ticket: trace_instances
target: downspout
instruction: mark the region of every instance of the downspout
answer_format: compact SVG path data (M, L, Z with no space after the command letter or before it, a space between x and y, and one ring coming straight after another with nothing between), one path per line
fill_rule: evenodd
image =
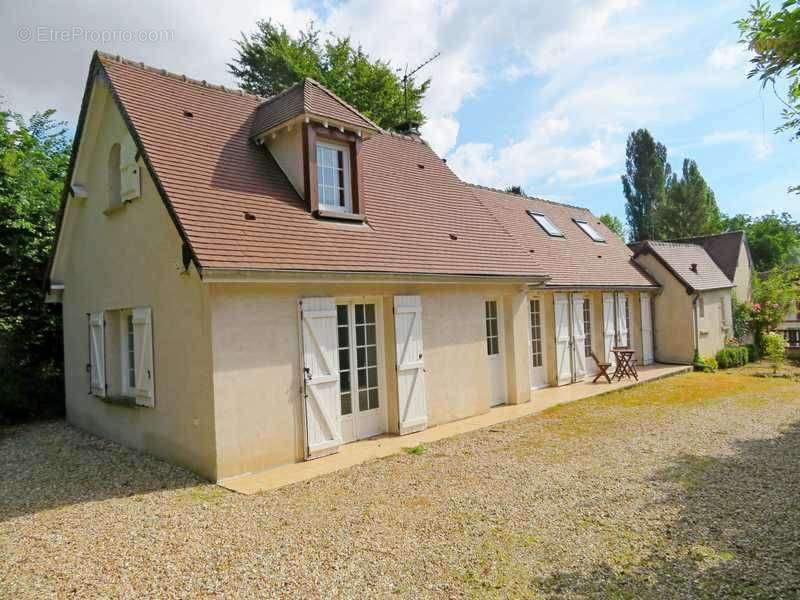
M698 312L699 294L695 293L692 300L693 316L693 340L694 344L693 359L694 361L694 357L699 357L699 319Z

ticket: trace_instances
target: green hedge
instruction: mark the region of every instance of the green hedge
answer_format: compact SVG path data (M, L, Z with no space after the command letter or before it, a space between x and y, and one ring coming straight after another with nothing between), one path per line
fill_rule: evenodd
M750 359L750 353L748 347L744 346L727 346L716 354L716 360L719 366L719 368L724 369L742 366L746 364Z

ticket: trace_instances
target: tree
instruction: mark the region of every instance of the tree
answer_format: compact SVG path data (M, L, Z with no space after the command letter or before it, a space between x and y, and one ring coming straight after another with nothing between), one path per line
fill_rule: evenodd
M505 192L521 196L526 196L526 195L522 186L518 185L513 185L505 188Z
M729 231L743 230L747 237L754 265L755 271L765 271L797 264L800 260L800 222L794 221L789 213L778 214L771 213L754 219L746 215L739 214L722 220L724 228Z
M311 24L295 38L289 35L284 27L267 20L257 22L257 31L237 42L237 57L227 65L229 70L238 80L241 87L247 91L264 96L273 96L308 77L315 79L384 128L393 128L407 121L422 124L425 119L421 109L421 102L430 84L430 79L418 85L409 77L406 96L402 77L385 61L372 59L359 47L354 47L349 37L332 39L324 42L320 41L320 32Z
M695 161L684 158L681 177L673 174L667 183L665 199L656 209L656 226L659 233L664 239L676 239L722 232L722 217L716 202L714 194L702 176Z
M613 232L622 239L625 240L625 233L624 226L621 220L617 217L608 213L600 215L599 220L609 228Z
M774 11L768 3L758 0L751 7L747 16L737 22L740 30L740 41L746 44L754 55L750 62L754 68L747 74L749 78L758 77L764 87L770 84L775 91L776 80L783 77L787 80L788 88L783 99L774 91L784 104L782 114L784 122L776 131L792 131L792 139L800 139L800 0L786 0ZM800 192L800 185L791 189Z
M764 336L769 332L773 332L784 319L791 306L795 301L797 293L797 285L795 279L795 275L784 269L775 269L763 276L756 276L753 281L752 302L750 309L750 329L753 333L758 347L763 353L764 347Z
M626 150L626 174L622 176L623 193L626 199L626 212L631 238L634 242L649 239L658 239L659 235L656 227L655 212L664 200L666 183L671 173L671 168L667 161L667 152L665 146L656 142L647 129L640 129L629 134Z
M59 306L43 304L42 282L55 228L55 220L69 156L69 144L63 124L52 121L53 110L35 114L28 122L13 112L0 111L0 380L4 383L0 397L0 421L59 414L63 409L62 347Z

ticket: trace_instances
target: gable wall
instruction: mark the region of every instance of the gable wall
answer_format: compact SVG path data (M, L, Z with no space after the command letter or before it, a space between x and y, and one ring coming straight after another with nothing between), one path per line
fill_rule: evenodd
M685 287L651 254L642 254L635 259L662 287L661 293L655 295L653 304L654 336L654 346L655 360L659 362L681 364L691 364L694 351L694 332L692 295L688 294Z
M738 260L733 282L735 286L735 294L737 299L742 302L751 300L752 292L752 267L747 249L742 240Z
M106 167L110 146L129 134L113 100L102 103L91 102L93 107L104 106L99 112L88 111L87 122L96 121L98 133L95 147L83 146L87 153L77 174L89 190L88 200L71 200L62 232L61 259L52 279L64 283L63 304L67 420L76 426L187 467L214 480L215 462L210 364L210 333L204 287L193 267L184 275L181 259L181 240L141 159L142 196L110 214L103 214L107 206ZM141 306L152 307L154 354L155 408L115 406L88 394L88 312ZM107 345L119 340L118 332L107 330ZM95 93L111 96L102 83L95 88ZM107 361L115 354L108 349ZM108 373L117 365L107 365Z

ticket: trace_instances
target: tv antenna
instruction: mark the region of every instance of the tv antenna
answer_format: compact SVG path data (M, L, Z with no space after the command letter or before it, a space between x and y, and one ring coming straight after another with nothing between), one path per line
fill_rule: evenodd
M416 73L439 57L442 52L436 52L435 54L417 66L409 72L408 68L408 64L406 64L405 71L403 78L404 98L404 112L405 122L409 124L408 105L408 87L409 79Z

